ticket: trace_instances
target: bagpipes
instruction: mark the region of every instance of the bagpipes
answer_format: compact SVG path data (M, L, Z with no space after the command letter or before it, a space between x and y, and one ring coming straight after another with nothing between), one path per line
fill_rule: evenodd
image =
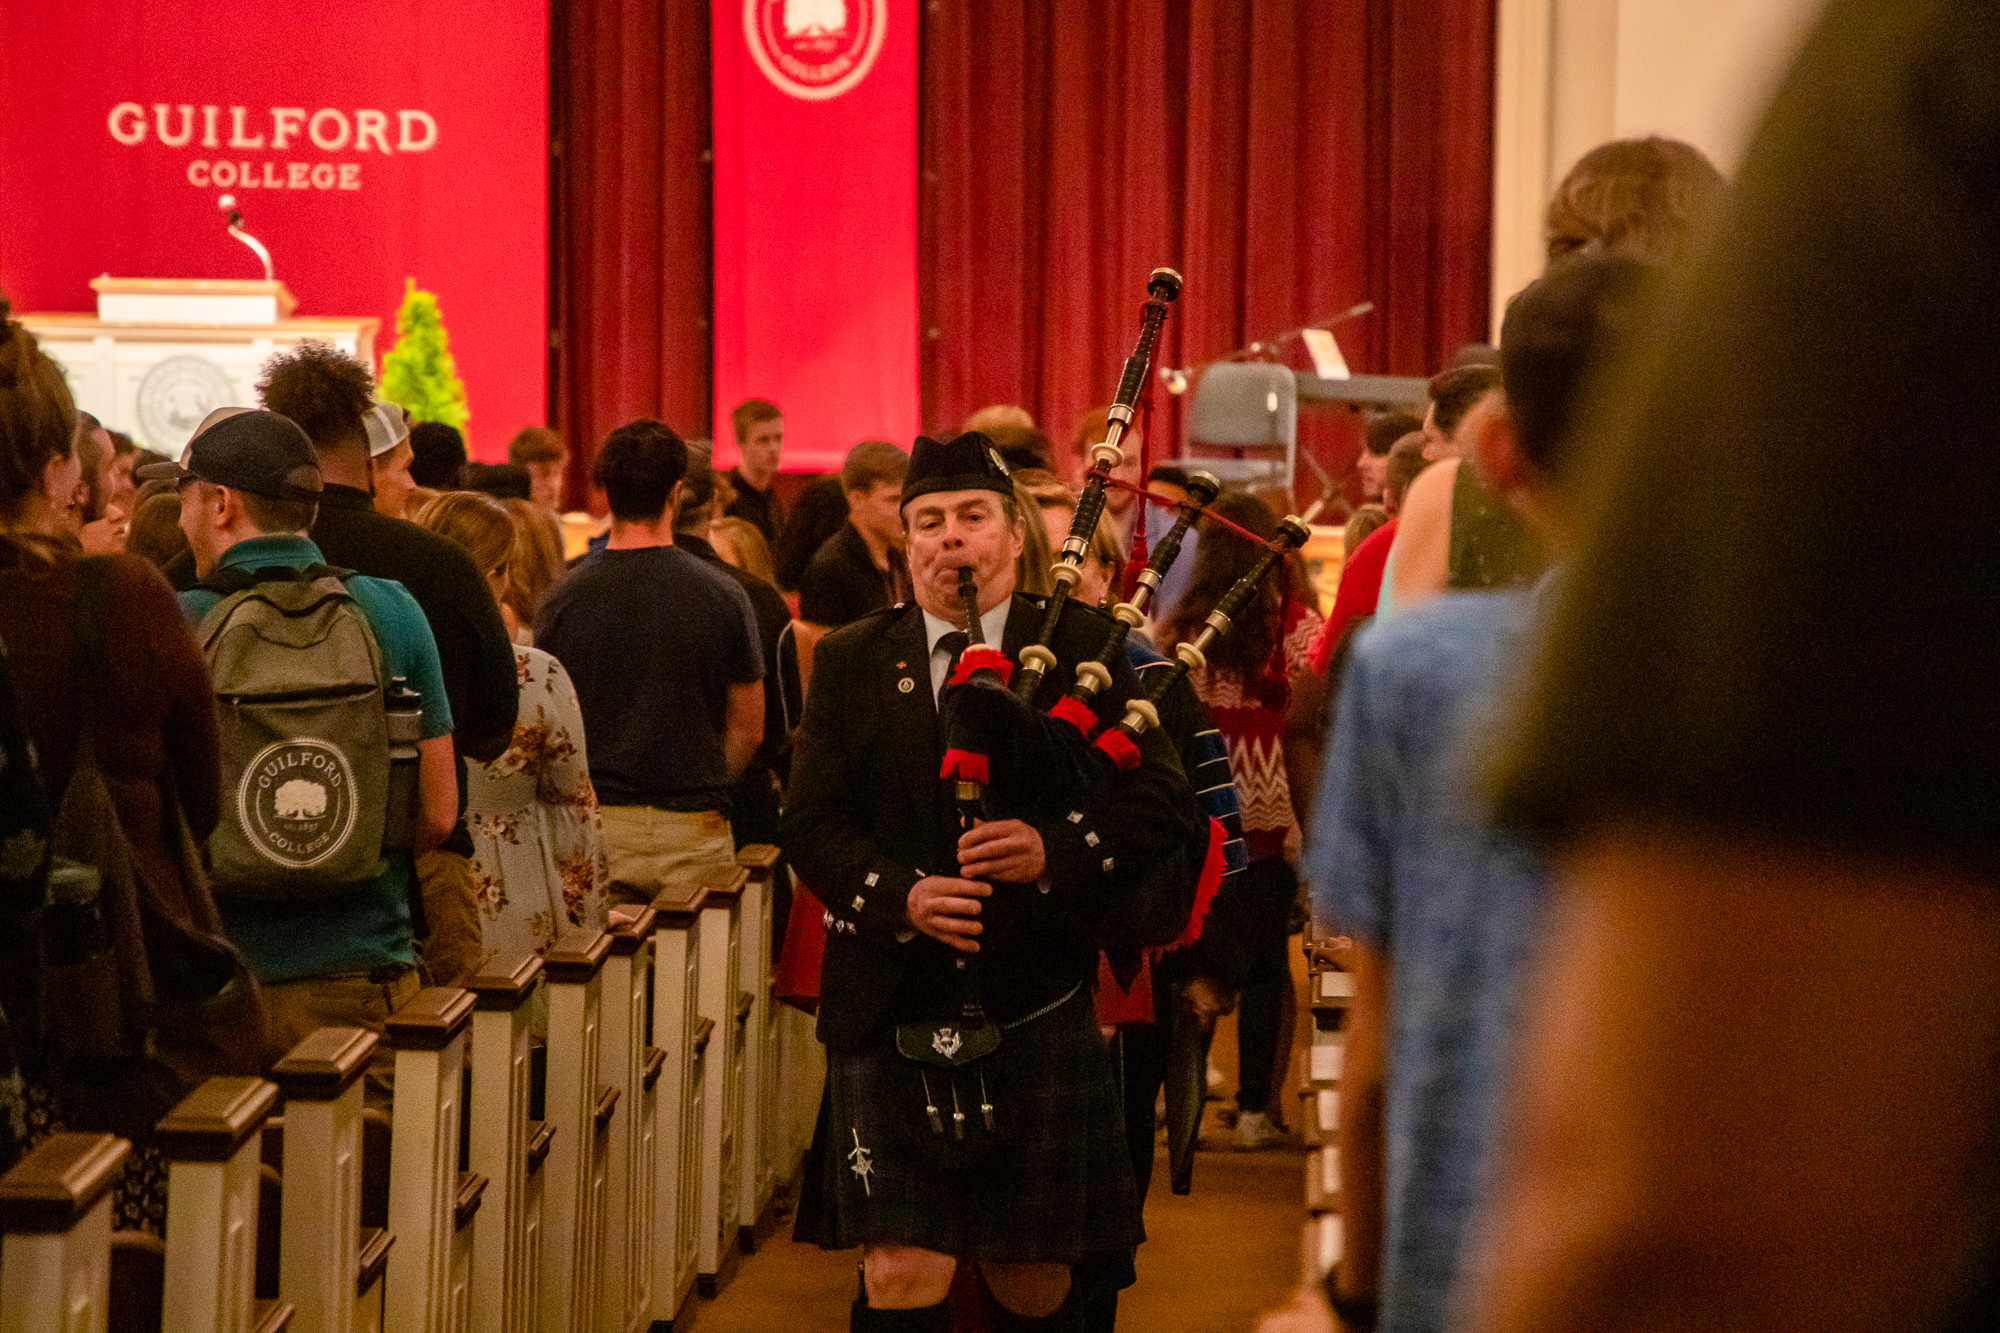
M947 743L941 777L956 784L962 819L976 805L984 819L1024 817L1083 808L1120 775L1140 766L1140 736L1159 725L1158 703L1195 668L1285 556L1303 544L1310 531L1298 517L1287 517L1269 543L1215 516L1215 521L1264 546L1264 556L1224 596L1195 642L1178 646L1176 667L1152 684L1144 698L1130 700L1123 719L1103 726L1092 701L1110 685L1132 629L1144 623L1158 590L1180 553L1185 535L1220 492L1219 482L1204 472L1190 475L1173 526L1152 551L1128 598L1113 609L1114 629L1093 657L1077 664L1073 689L1044 713L1035 698L1058 659L1052 646L1102 512L1113 472L1125 459L1120 445L1146 382L1167 306L1181 293L1182 277L1170 268L1151 273L1138 341L1125 365L1104 441L1091 448L1091 465L1071 526L1053 567L1054 586L1036 640L1020 651L1018 669L996 648L983 645L971 569L960 570L960 592L970 644L940 699ZM1164 503L1140 491L1141 501Z

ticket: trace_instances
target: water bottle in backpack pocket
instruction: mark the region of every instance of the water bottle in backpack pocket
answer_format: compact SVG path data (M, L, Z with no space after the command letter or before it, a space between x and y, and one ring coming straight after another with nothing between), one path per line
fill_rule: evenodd
M219 707L222 736L223 816L207 847L217 897L301 902L336 896L381 874L385 819L390 797L390 746L383 668L374 632L346 589L342 575L319 565L289 578L267 569L212 608L197 631L208 658Z

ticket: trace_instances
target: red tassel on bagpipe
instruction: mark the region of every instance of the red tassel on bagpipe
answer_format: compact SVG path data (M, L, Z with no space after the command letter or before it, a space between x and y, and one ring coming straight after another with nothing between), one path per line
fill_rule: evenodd
M940 776L942 780L975 782L983 785L989 782L989 758L984 754L952 747L944 753Z
M1110 757L1121 771L1129 772L1137 769L1141 763L1141 753L1137 744L1129 734L1121 728L1113 726L1106 729L1097 739L1096 745Z
M1200 939L1205 920L1226 873L1226 861L1223 850L1228 836L1221 822L1211 817L1209 846L1199 878L1193 907L1181 936L1161 952L1171 952L1188 946Z
M1072 696L1066 696L1049 710L1049 716L1068 723L1087 739L1097 724L1096 715L1088 705Z
M968 683L975 672L982 669L995 670L1004 686L1011 680L1014 664L1000 649L987 645L971 645L963 651L949 683L954 685Z

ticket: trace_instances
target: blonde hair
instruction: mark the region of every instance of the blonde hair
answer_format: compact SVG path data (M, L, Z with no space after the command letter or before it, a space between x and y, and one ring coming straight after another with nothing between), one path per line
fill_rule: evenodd
M961 431L988 433L999 427L1013 427L1029 431L1036 429L1033 417L1025 408L1010 404L994 404L977 410L966 419Z
M761 531L748 521L738 517L725 517L713 521L710 528L711 534L723 537L736 558L729 562L746 573L775 585L775 568L769 546Z
M496 498L478 492L452 491L440 494L423 507L414 520L421 526L445 538L466 551L483 575L490 575L510 568L516 544L515 525L504 504Z
M1047 595L1053 591L1051 568L1053 557L1045 525L1041 518L1037 495L1016 477L1014 481L1015 507L1023 535L1022 549L1017 561L1015 591L1030 595Z
M502 501L515 528L515 542L508 589L504 600L524 626L532 626L541 598L563 569L563 545L561 527L555 517L527 500L511 498Z

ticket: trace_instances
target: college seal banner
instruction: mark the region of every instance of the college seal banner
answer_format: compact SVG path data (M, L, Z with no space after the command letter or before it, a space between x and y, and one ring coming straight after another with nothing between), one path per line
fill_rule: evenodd
M906 448L920 429L917 275L917 0L712 0L715 247L715 438L720 467L736 461L729 409L748 396L773 400L787 416L783 465L787 470L836 471L848 448L865 438L887 439Z
M274 271L298 300L296 317L379 317L378 354L391 344L406 277L437 294L472 415L467 434L481 456L500 456L515 429L545 420L549 0L352 0L335 7L242 0L0 0L0 286L18 312L92 312L91 278L263 279L259 258L227 233L226 196L273 255ZM199 421L221 372L194 357L164 363L139 395L156 441Z

